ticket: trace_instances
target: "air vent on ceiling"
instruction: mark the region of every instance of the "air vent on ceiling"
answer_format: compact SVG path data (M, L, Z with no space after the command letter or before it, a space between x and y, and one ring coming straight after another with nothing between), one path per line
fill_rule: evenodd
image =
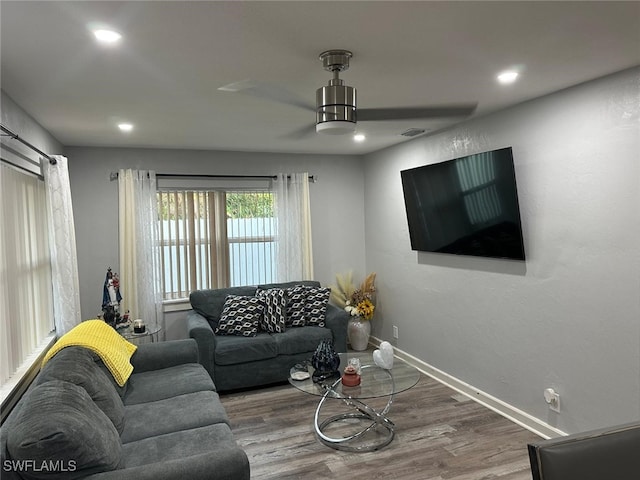
M425 129L411 128L401 133L400 135L408 137L412 137L425 133Z

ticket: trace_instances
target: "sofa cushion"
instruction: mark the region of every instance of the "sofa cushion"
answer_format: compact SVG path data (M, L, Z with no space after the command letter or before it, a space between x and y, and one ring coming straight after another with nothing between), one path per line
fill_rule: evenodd
M179 395L201 391L215 391L215 387L207 371L199 364L183 364L163 369L149 371L132 374L129 380L129 385L123 401L125 406L161 400Z
M90 352L95 363L102 372L106 375L110 382L113 386L120 397L124 398L128 386L128 382L121 387L117 382L106 365L104 363L100 357L94 352L90 351Z
M262 299L264 304L264 314L260 323L260 328L264 331L271 333L281 333L285 331L286 313L287 299L285 289L271 289L263 290L258 288L256 295Z
M293 355L308 352L314 352L319 344L322 340L331 340L333 336L330 329L314 326L305 326L307 327L289 329L280 334L274 334L273 337L277 346L278 355Z
M118 384L122 386L126 384L127 379L134 369L130 361L132 354L137 350L137 346L128 341L104 321L99 319L92 319L83 321L61 336L47 352L42 362L43 366L59 351L70 346L80 346L88 348L97 353L109 369Z
M218 423L229 423L228 417L220 401L218 394L212 391L200 391L151 402L126 406L126 425L121 437L122 443L127 443L141 439Z
M307 295L305 303L305 315L306 325L311 325L321 327L325 327L325 317L331 291L330 288L311 287L307 289Z
M28 461L26 470L21 471L22 478L29 479L60 478L64 468L64 478L75 479L94 473L116 469L120 465L122 448L119 435L111 420L98 408L84 388L68 382L57 380L52 380L38 385L30 391L26 397L20 401L24 404L12 429L7 436L7 448L12 459ZM43 466L53 466L54 468L43 468Z
M124 468L129 468L191 457L199 454L216 455L224 458L229 450L238 448L228 425L221 423L156 436L129 443L123 445L123 460ZM210 472L211 478L229 478L222 476L221 472Z
M218 326L214 333L217 335L233 335L247 337L251 337L256 335L264 312L264 303L260 297L252 296L245 296L229 295L224 303L223 310Z
M330 294L330 289L317 286L313 286L300 284L295 286L287 288L286 291L288 296L286 326L289 327L298 327L308 325L324 326L325 315Z
M286 288L288 300L287 299L286 318L286 327L301 327L306 325L306 319L305 308L308 289L309 287L302 285Z
M278 283L263 284L258 286L258 290L280 289L284 289L287 299L287 303L285 319L285 326L289 328L292 327L300 327L306 324L304 311L306 295L306 287L320 287L320 282L313 280L302 280L298 281L294 281Z
M278 354L278 349L273 335L262 332L253 337L222 336L216 337L214 360L217 365L231 365L261 360L276 357Z
M243 286L239 287L234 287L219 289L198 290L190 293L190 302L193 309L208 320L214 330L216 328L222 313L224 304L228 295L254 296L256 292L256 286Z
M114 378L110 373L106 373L94 362L94 354L88 349L81 347L66 347L57 353L43 368L35 381L36 385L52 380L61 380L69 382L84 388L94 402L111 420L119 433L122 433L124 426L124 405L113 383L108 377Z

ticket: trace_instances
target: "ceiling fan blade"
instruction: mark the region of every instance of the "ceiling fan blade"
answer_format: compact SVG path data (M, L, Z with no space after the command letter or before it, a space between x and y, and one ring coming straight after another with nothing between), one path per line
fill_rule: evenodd
M427 107L410 107L388 108L379 108L357 109L357 117L358 121L374 121L395 120L443 117L463 117L471 115L477 107L477 104L469 104L451 105Z
M227 92L240 93L280 103L294 106L315 112L315 106L297 96L291 92L280 86L264 82L258 82L248 79L232 83L218 88L218 90Z
M286 139L295 140L301 140L316 135L316 127L315 123L306 125L293 131L282 136L282 138Z

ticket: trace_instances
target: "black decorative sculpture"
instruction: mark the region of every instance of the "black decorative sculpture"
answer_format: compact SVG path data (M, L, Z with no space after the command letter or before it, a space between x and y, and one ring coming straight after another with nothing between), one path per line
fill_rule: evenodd
M337 352L335 351L332 340L322 340L313 355L311 361L314 371L312 376L312 380L317 383L333 377L338 378L340 375L339 370L340 362L340 358Z

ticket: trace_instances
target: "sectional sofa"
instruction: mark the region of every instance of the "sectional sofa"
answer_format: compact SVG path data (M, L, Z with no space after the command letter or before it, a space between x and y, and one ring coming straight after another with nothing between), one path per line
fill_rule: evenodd
M197 344L193 339L180 340L140 345L130 359L134 371L122 387L116 383L110 371L93 351L83 347L70 346L62 349L48 361L0 429L2 468L0 476L3 480L58 478L64 479L137 480L213 479L242 480L251 478L247 455L235 442L229 426L229 421L209 374L198 362Z

